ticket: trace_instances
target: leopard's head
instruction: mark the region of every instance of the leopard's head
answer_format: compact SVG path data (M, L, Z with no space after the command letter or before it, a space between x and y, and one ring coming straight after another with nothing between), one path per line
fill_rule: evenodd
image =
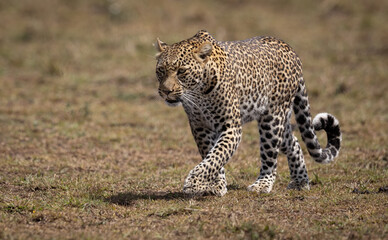
M193 101L189 96L203 94L208 84L210 74L209 68L209 64L212 60L212 55L214 54L215 40L211 35L204 31L200 31L192 38L170 45L167 44L157 39L155 46L158 52L156 57L157 61L156 68L156 75L159 82L159 86L158 90L159 94L166 102L169 106L176 106L185 101Z

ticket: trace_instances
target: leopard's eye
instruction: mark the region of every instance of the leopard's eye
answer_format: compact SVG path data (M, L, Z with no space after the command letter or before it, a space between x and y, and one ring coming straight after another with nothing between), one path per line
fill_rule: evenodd
M163 78L164 77L166 72L164 67L159 67L156 69L156 73L159 80Z
M157 73L162 74L164 75L165 73L165 68L164 67L161 67L157 68Z
M177 75L181 75L185 73L186 71L187 70L183 68L179 68L177 72Z

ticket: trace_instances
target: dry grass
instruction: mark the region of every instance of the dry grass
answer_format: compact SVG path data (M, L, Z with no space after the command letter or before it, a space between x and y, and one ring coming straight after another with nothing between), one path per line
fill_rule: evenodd
M0 239L168 239L307 239L388 239L388 154L387 150L388 134L388 48L387 1L294 1L187 1L61 0L17 1L5 0L0 3ZM289 178L285 156L279 158L279 175L272 194L259 195L245 191L246 186L254 181L258 174L259 140L255 124L245 125L242 145L226 169L230 191L223 197L186 198L180 191L185 176L200 160L182 108L169 108L157 97L152 43L157 36L169 43L193 36L200 29L206 29L220 40L236 40L258 35L271 35L279 37L292 45L302 58L313 114L323 111L331 112L339 118L343 132L343 146L341 154L335 163L328 165L315 164L307 156L308 168L313 185L310 192L289 191L285 189Z

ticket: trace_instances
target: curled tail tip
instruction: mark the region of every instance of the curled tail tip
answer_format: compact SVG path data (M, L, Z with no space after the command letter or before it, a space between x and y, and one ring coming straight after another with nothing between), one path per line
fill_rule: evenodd
M323 129L327 131L327 130L332 129L338 127L338 130L340 134L339 127L339 121L332 115L328 113L320 113L316 115L313 120L313 125L315 130L318 131Z
M317 131L324 129L327 134L327 144L326 149L323 150L327 153L324 155L328 155L326 159L321 162L327 163L333 161L335 157L337 157L339 154L342 139L342 135L341 133L338 119L337 119L332 115L328 113L318 113L313 120L313 126L316 132Z

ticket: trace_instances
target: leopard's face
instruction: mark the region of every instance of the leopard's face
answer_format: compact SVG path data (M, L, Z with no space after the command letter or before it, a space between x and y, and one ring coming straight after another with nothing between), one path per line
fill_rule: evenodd
M203 81L203 74L205 65L211 53L212 48L210 43L198 44L186 41L168 46L167 44L163 43L158 40L157 45L159 52L157 56L156 74L159 84L158 93L166 102L169 106L178 106L183 101L189 101L188 96L194 92L198 93L200 91Z

